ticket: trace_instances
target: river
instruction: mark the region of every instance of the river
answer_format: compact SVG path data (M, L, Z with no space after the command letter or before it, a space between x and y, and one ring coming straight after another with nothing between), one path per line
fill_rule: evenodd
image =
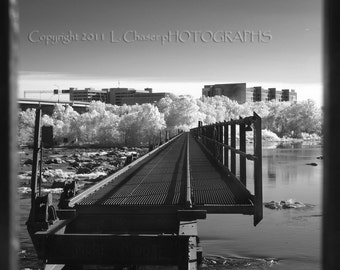
M308 205L307 207L295 209L270 209L265 207L263 220L254 228L252 216L240 215L208 215L206 220L200 220L198 226L201 243L205 259L202 268L215 269L269 269L278 270L289 269L300 270L304 269L313 270L320 269L321 239L321 226L322 210L321 199L323 160L316 158L322 155L322 147L318 145L306 145L297 144L293 145L267 145L263 147L263 198L265 202L293 199ZM32 245L27 233L25 224L28 214L30 205L28 196L20 193L20 215L18 219L20 223L20 237L21 250L19 255L20 259L20 268L40 269L43 265L38 262ZM246 172L251 175L253 169L249 165ZM317 166L305 165L308 163L316 163ZM251 182L248 187L252 189Z

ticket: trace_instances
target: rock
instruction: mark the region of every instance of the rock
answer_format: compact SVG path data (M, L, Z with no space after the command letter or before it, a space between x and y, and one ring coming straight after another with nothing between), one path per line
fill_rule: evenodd
M64 162L63 161L61 158L55 158L54 161L56 164L60 164Z
M63 163L63 160L60 158L50 158L52 159L47 159L49 160L45 161L45 164L53 164L51 163L55 164L59 164Z
M298 208L302 208L307 207L307 205L298 201L296 201L293 199L289 199L285 201L276 202L276 201L265 202L264 205L266 207L272 209L283 209Z
M107 156L117 156L117 151L115 150L108 152Z
M308 163L304 165L316 166L319 164L316 163Z
M280 203L273 201L269 202L264 203L264 206L271 209L277 209L281 208L281 207Z
M77 174L87 174L91 173L91 169L90 169L87 167L82 167L78 168L78 169L76 173Z
M80 167L80 163L79 163L75 161L76 162L71 163L70 165L75 168L76 168Z
M51 187L52 189L57 188L63 188L65 184L65 180L57 179L59 180L54 180Z
M82 157L77 157L76 156L75 161L80 162L91 162L94 160L89 158L84 157L86 158Z
M33 160L31 159L27 159L24 163L24 165L32 165L33 164Z
M49 177L66 179L72 177L72 174L74 174L74 172L65 172L61 169L54 169L56 170L51 169L50 170L46 170L43 172L43 176L45 177Z
M117 170L117 167L112 165L106 164L102 166L101 166L96 169L96 171L101 172L106 172L108 175L111 174Z

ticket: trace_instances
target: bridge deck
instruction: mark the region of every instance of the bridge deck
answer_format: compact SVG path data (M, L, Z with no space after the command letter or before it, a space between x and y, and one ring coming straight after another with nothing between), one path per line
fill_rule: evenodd
M230 179L222 169L212 160L191 135L184 134L170 143L157 153L150 159L146 161L113 180L76 204L76 208L91 207L104 207L145 206L172 206L179 209L184 207L186 202L187 170L187 145L189 137L189 154L191 178L191 195L193 208L203 208L206 206L214 206L251 207L250 196L241 185ZM230 212L238 212L234 210Z

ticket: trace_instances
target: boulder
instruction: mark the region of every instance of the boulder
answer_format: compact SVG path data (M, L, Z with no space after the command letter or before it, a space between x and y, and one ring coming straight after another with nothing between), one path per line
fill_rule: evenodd
M90 169L87 167L79 167L76 173L77 174L87 174L91 173L91 169Z
M274 201L266 202L265 201L264 206L271 209L284 209L299 208L303 208L308 206L302 202L296 201L293 199L289 199L285 201L279 201L281 202Z
M314 163L308 163L304 165L316 166L319 164L312 162Z
M51 187L52 189L59 188L63 188L65 184L65 180L59 179L58 180L54 180Z
M33 164L33 160L31 159L27 159L24 163L24 165L32 165Z
M60 158L50 158L52 159L47 159L49 160L45 161L45 164L59 164L63 163L63 160Z

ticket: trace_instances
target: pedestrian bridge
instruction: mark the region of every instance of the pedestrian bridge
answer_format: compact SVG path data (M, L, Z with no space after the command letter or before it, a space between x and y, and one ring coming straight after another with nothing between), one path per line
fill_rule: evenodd
M206 218L209 213L254 215L254 226L262 220L261 120L255 113L254 116L206 126L201 125L187 133L182 133L164 143L146 155L134 161L119 171L79 194L75 194L74 186L66 187L59 203L60 209L55 210L48 195L44 197L32 192L32 208L28 223L28 228L39 257L44 260L47 268L58 265L63 269L72 266L81 269L92 269L90 265L126 265L174 265L181 269L195 269L200 262L201 252L197 239L197 220ZM246 152L246 132L253 132L253 148ZM253 172L247 176L247 163ZM32 186L33 191L37 188Z

